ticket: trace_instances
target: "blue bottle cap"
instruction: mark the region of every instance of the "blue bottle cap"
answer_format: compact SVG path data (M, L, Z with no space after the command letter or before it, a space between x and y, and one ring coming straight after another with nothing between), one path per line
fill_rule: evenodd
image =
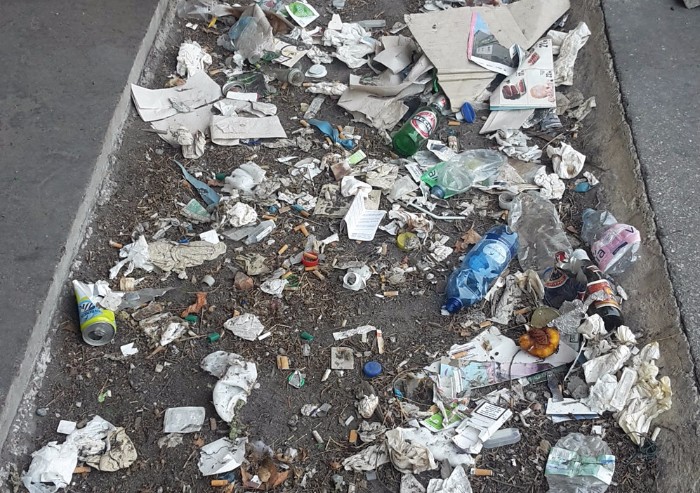
M373 378L379 376L382 372L382 367L380 363L375 361L368 361L363 367L363 371L364 375L368 378Z
M465 102L461 108L461 113L464 119L468 123L472 123L475 121L476 117L475 111L469 102Z
M448 298L445 302L444 308L450 313L453 314L458 312L463 306L463 304L461 300L457 298Z
M442 199L444 198L445 194L445 192L443 188L438 185L435 185L430 189L430 193L437 198Z

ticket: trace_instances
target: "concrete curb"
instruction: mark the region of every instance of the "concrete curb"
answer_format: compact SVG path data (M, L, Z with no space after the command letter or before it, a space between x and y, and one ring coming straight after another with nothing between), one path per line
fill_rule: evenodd
M21 403L32 377L39 355L46 346L46 342L65 282L68 278L72 261L78 252L86 232L89 216L95 205L102 185L108 174L111 155L120 143L122 131L128 117L131 103L130 84L136 82L143 69L171 0L159 0L147 30L140 45L120 98L106 131L101 151L97 159L84 196L83 202L78 209L63 250L63 254L55 269L47 295L42 305L28 341L26 350L19 368L11 384L0 414L0 451L4 447Z

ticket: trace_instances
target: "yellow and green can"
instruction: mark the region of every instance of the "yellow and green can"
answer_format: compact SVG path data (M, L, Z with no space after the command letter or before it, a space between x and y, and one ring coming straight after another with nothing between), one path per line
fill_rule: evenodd
M99 307L93 297L92 290L89 285L73 279L73 284L75 292L79 315L81 333L84 341L91 346L101 346L110 342L114 339L116 332L116 326L115 315L113 311Z

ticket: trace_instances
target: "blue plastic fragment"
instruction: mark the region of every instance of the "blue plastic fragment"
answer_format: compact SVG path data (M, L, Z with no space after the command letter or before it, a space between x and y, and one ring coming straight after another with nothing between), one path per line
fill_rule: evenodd
M333 127L329 122L313 119L309 119L308 123L314 126L318 129L325 135L331 139L334 143L338 143L345 148L349 150L354 148L355 144L354 139L340 139L338 130Z
M197 179L186 170L183 165L176 160L173 160L180 168L185 178L190 184L196 188L202 198L208 206L218 204L220 197L213 189L203 182Z
M476 114L472 106L469 102L465 102L461 108L461 113L463 117L465 122L470 123L474 123L476 118Z
M374 378L378 376L382 373L382 367L380 363L375 361L370 361L365 363L363 367L363 371L364 375L368 378Z
M576 183L575 188L574 187L575 192L584 193L588 191L592 188L589 182L581 182L577 184Z

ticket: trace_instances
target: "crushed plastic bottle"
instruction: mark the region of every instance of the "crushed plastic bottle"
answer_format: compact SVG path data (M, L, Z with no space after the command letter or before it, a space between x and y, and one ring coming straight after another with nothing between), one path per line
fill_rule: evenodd
M506 226L496 226L488 231L483 237L467 254L464 258L461 266L453 272L448 280L446 292L446 299L444 307L449 313L455 313L464 307L468 307L483 299L489 288L505 269L518 250L518 235Z
M623 273L638 258L637 253L642 240L639 231L631 225L619 223L613 215L606 211L599 211L591 209L585 209L582 215L583 222L581 236L584 242L590 246L593 258L604 273L614 275Z
M497 174L507 160L505 155L498 151L483 149L476 149L463 152L456 155L453 159L438 164L428 170L421 176L421 180L430 187L431 194L439 198L447 198L465 192L476 184L480 183Z
M532 269L541 274L549 268L554 267L557 253L562 252L569 254L572 249L555 206L537 192L526 192L518 195L513 202L508 220L510 226L519 236L518 259L522 270Z
M559 493L603 493L607 490L612 480L615 468L615 457L607 443L597 436L588 436L578 433L572 433L557 441L556 445L550 451L546 466L545 473L549 486L549 491Z

